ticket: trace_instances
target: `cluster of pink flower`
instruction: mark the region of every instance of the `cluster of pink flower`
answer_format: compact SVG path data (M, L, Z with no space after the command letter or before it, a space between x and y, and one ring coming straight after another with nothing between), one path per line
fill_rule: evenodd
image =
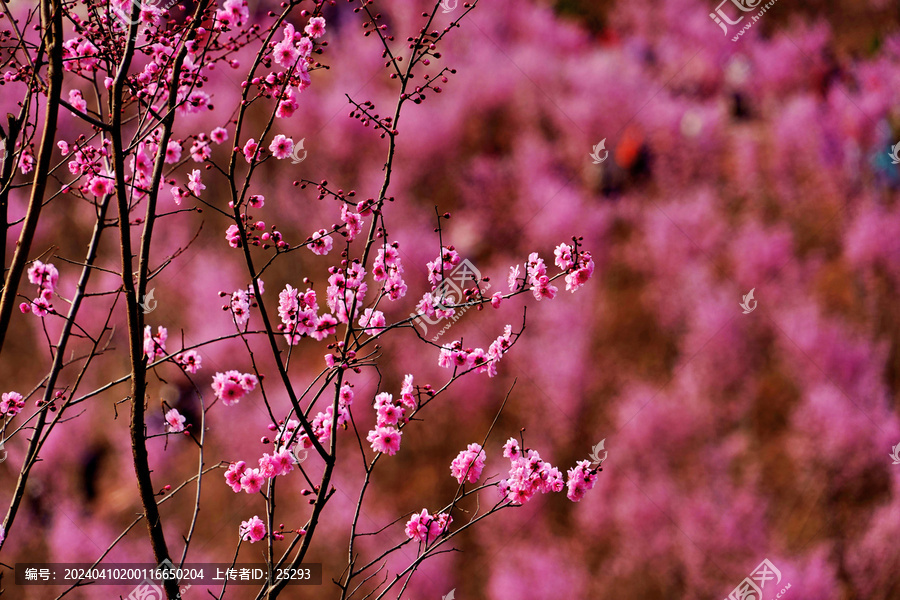
M442 346L438 360L438 365L444 368L460 368L464 370L474 369L476 373L486 372L490 378L497 374L497 365L503 354L507 352L511 345L512 329L511 325L505 325L504 333L491 343L487 351L481 348L471 348L463 349L460 341L458 340Z
M452 476L461 484L464 480L474 484L481 476L485 463L486 455L482 448L482 446L476 443L472 443L453 460L450 467Z
M157 333L153 335L151 325L145 326L144 335L143 350L146 357L151 361L166 355L166 350L165 346L168 334L167 329L161 326L157 326Z
M404 297L407 291L407 286L401 276L403 269L399 253L399 242L395 241L389 245L379 248L373 263L372 272L375 281L384 282L383 287L384 292L390 300L394 301Z
M328 281L329 285L326 291L327 304L341 323L347 323L349 319L349 312L355 301L361 304L364 300L368 285L364 281L366 272L358 260L354 260L346 269L346 275L339 267L330 267Z
M511 462L508 478L499 482L500 489L504 496L513 504L523 504L532 498L536 492L546 493L562 491L564 487L568 487L567 497L574 502L579 502L594 485L598 478L589 461L582 461L567 472L568 479L565 483L559 469L542 460L537 451L529 449L523 454L517 440L510 438L503 447L503 456L509 458Z
M426 544L435 540L442 534L446 532L449 526L452 522L452 517L446 513L442 513L435 515L430 515L425 508L419 513L413 514L411 518L407 523L405 528L407 537L411 539L415 539Z
M408 422L409 416L417 409L418 405L413 384L413 375L407 374L402 385L399 404L395 402L392 394L382 392L375 396L374 405L376 413L376 427L368 432L367 439L374 451L393 455L399 450L402 433L397 427L402 423Z
M0 415L6 415L11 418L15 416L23 409L25 404L22 395L14 391L10 391L2 394L2 400L0 400Z
M202 367L202 358L198 352L194 350L189 350L175 355L174 360L185 369L188 373L194 374Z
M319 341L323 340L326 336L334 334L338 323L337 319L329 313L318 316L318 307L315 290L309 289L302 293L288 284L279 295L279 307L278 311L282 322L277 328L283 332L288 343L292 345L298 344L302 337L308 335Z
M232 293L230 302L228 306L222 308L231 311L235 323L239 328L244 326L248 322L250 314L250 309L253 304L255 294L252 284L246 289L237 290ZM264 293L264 283L262 279L257 278L257 283L261 294ZM228 295L224 292L219 292L220 296Z
M575 255L576 250L567 244L559 244L555 250L555 263L559 268L568 273L565 278L567 291L573 292L586 283L592 275L594 270L594 263L590 252L586 251L579 252ZM542 283L539 279L538 284Z
M21 303L19 307L22 313L33 312L36 316L43 317L47 315L53 308L51 302L52 295L58 282L59 275L57 270L53 264L45 264L36 260L33 265L29 268L28 273L29 282L38 286L39 295L30 304L26 302Z
M244 395L253 391L258 383L258 378L254 375L246 373L243 374L235 370L230 370L223 373L217 372L213 377L212 387L217 398L221 399L226 406L232 405L238 402Z
M328 233L326 229L320 229L312 234L310 238L310 242L306 244L307 249L318 255L326 255L333 249L333 238Z

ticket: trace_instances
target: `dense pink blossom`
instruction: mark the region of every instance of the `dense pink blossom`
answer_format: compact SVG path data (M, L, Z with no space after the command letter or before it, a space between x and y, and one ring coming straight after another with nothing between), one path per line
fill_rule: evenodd
M183 366L188 373L194 374L202 367L202 357L196 350L189 350L182 353L177 354L174 358L176 362Z
M407 537L421 542L427 544L437 540L440 536L446 532L453 519L449 514L443 513L436 515L430 515L425 508L419 513L413 514L407 523L405 529Z
M166 350L165 346L168 335L167 329L161 326L157 326L157 333L153 335L151 325L146 325L144 332L144 341L143 346L144 354L151 362L166 355Z
M224 373L218 372L213 376L213 380L212 387L217 398L222 399L224 404L227 406L237 403L243 396L253 391L258 383L257 378L251 374L243 374L235 370L231 370Z
M476 483L481 476L483 469L485 465L486 455L481 446L476 443L472 443L453 460L450 467L451 474L459 483L463 483L464 480L470 483Z

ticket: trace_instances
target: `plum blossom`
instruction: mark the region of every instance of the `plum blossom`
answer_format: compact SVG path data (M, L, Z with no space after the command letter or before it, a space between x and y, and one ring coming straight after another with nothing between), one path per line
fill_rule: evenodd
M266 535L266 530L265 523L256 515L248 520L241 523L239 532L240 536L243 541L249 541L253 543L263 540Z
M226 129L222 127L215 127L210 133L210 138L213 142L217 144L221 144L228 140L228 133Z
M375 427L377 428L368 432L367 439L375 452L386 453L392 456L399 450L402 433L401 431L387 427Z
M481 476L485 463L486 455L481 446L476 443L472 443L453 460L450 467L452 476L455 477L460 484L465 480L471 483L476 483Z
M359 321L359 326L372 335L376 335L384 330L386 325L386 320L382 311L374 310L370 308L366 308L360 316Z
M307 35L311 38L316 39L324 35L325 31L325 19L322 17L312 17L304 30Z
M217 372L213 377L212 387L216 397L222 399L224 404L228 406L235 404L245 395L253 391L258 383L257 378L251 374L243 374L235 370L230 370L223 373Z
M260 469L246 469L240 479L241 489L248 494L257 494L265 483L265 477L261 474Z
M189 181L187 185L188 189L194 193L195 195L199 197L202 190L206 189L206 187L201 181L201 173L199 169L193 169L189 176Z
M6 415L11 418L15 416L24 408L25 404L22 395L14 391L10 391L2 394L0 401L0 415Z
M273 57L276 63L285 68L288 69L294 66L301 54L294 42L295 30L292 24L285 24L283 40L275 45L273 51Z
M237 248L241 247L241 241L240 230L236 224L232 224L227 228L225 237L229 244L233 248Z
M81 112L87 112L87 103L83 97L81 90L70 90L68 95L69 99L69 103L77 110Z
M173 408L166 412L165 417L168 432L177 433L185 430L184 424L187 418L180 414L178 410Z
M427 509L423 509L420 513L414 514L407 523L405 529L406 534L409 539L414 539L427 544L437 539L441 534L445 533L452 522L452 518L449 514L443 513L433 516L428 513Z
M290 157L294 147L294 143L292 139L281 134L275 136L269 147L269 150L276 159L285 159Z
M176 163L181 160L182 148L180 143L171 139L167 144L164 156L164 162L168 164Z
M318 255L327 255L331 250L333 246L333 238L327 234L327 230L321 228L320 230L312 234L310 242L306 246L309 250Z
M574 502L578 502L583 499L585 493L593 487L599 476L592 470L590 461L585 460L577 463L575 468L567 470L568 479L566 484L568 489L567 494L568 499Z
M190 350L178 354L174 357L175 361L183 367L189 373L194 374L202 367L202 359L199 353L194 350Z
M236 494L242 491L241 479L246 471L246 464L243 460L230 464L224 475L227 483Z
M166 352L165 345L167 338L167 329L161 326L157 326L157 333L153 335L151 325L146 325L144 332L144 340L143 347L145 356L151 361L165 356Z
M243 154L247 163L251 163L256 155L258 147L258 143L251 137L245 144L243 148Z

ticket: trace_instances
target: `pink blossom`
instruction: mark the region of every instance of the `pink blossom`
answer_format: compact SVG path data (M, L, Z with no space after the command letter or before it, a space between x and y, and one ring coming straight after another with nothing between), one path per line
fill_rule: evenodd
M239 493L242 489L241 479L246 471L246 463L243 461L239 461L235 463L231 463L225 473L226 483L232 488L235 493Z
M374 452L386 453L392 456L399 450L402 433L401 431L386 427L376 427L376 429L370 431L367 436L367 441L369 441Z
M226 239L232 248L237 248L241 247L241 238L238 226L235 224L231 224L226 231Z
M276 159L282 159L289 158L294 148L294 144L292 139L280 134L275 136L269 147L269 150Z
M87 112L87 103L84 99L80 90L70 90L68 95L69 103L77 110L81 112Z
M358 234L363 230L363 221L360 215L350 209L349 205L343 204L341 207L341 220L347 225L346 229L348 241L353 241Z
M189 350L185 352L177 354L174 358L177 363L183 366L188 373L194 374L202 367L202 357L196 350Z
M578 502L584 497L585 493L593 487L599 476L591 470L591 463L586 460L577 463L575 468L567 470L568 480L566 484L568 488L567 497L574 502Z
M54 265L36 260L28 270L27 274L30 283L39 286L39 290L45 290L54 291L58 282L59 275L58 271Z
M322 17L312 17L304 30L307 35L311 38L316 39L324 35L325 31L325 19Z
M262 195L251 195L248 199L248 203L250 207L255 208L260 208L264 207L265 201L265 197Z
M566 244L559 244L555 249L554 253L555 255L555 264L561 269L565 271L575 264L572 255L572 247Z
M384 427L390 425L397 425L399 421L403 418L404 412L403 408L397 406L389 403L385 403L377 408L377 427Z
M0 402L0 414L5 415L11 418L15 416L24 408L25 404L22 395L13 391L2 394Z
M145 356L151 361L166 355L165 345L167 338L167 329L158 325L156 335L152 334L152 329L150 325L146 325L144 332L144 343L143 347Z
M251 137L246 143L243 148L243 152L246 162L251 163L253 160L258 148L258 143Z
M385 317L382 311L374 310L370 308L366 308L360 316L358 325L371 335L376 335L384 330L386 323Z
M305 246L314 253L318 255L325 255L329 253L333 246L333 240L331 236L327 235L327 230L321 229L310 236L312 240Z
M256 515L247 521L242 521L239 532L240 536L243 541L249 541L253 543L263 540L266 535L266 530L265 523Z
M87 187L87 191L96 197L102 197L111 193L114 188L114 184L112 180L106 177L97 175L91 178Z
M249 494L254 494L260 491L263 485L265 485L265 478L261 473L259 469L247 469L241 477L240 481L242 490Z
M163 162L170 164L176 163L181 160L182 148L180 143L171 139L167 144Z
M184 431L184 424L187 418L180 414L179 411L173 408L166 412L165 417L168 431L176 433Z
M289 87L282 99L279 103L276 112L276 117L281 118L290 118L299 107L299 103L296 94L292 88Z
M242 374L235 370L230 370L224 373L217 372L213 377L212 387L217 398L222 399L224 404L228 406L235 404L246 394L253 391L258 383L257 378L251 374Z
M189 176L189 181L187 186L195 195L199 197L202 190L206 189L206 185L202 184L201 177L201 173L199 169L193 169Z
M467 450L461 451L451 464L451 475L456 478L460 484L465 480L471 483L476 483L481 476L485 464L486 454L478 443L468 444Z
M518 286L518 282L517 280L520 275L519 265L513 266L515 267L510 267L510 271L507 280L510 292L514 292Z
M412 374L405 375L403 383L401 387L401 402L407 409L414 410L417 406L417 401L414 393L413 378Z
M217 144L221 144L228 140L228 133L226 129L222 127L216 127L210 132L210 136L211 140Z
M300 56L300 51L295 47L294 40L295 28L290 24L285 24L284 35L283 40L275 45L273 51L273 57L276 63L285 68L288 69L294 66Z
M411 519L407 523L405 528L406 534L409 539L414 539L427 544L434 541L442 534L446 531L452 521L452 517L444 512L437 515L433 516L428 513L427 509L423 509L420 513L412 515Z

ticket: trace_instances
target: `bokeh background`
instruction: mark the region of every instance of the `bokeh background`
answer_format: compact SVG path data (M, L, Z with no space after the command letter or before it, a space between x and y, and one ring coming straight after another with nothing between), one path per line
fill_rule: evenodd
M900 469L888 455L900 439L900 309L900 169L887 154L900 139L900 8L890 0L780 0L736 43L709 19L713 0L483 0L447 40L440 65L458 69L443 91L402 114L388 237L400 241L410 293L389 307L388 319L408 317L427 287L425 262L438 254L433 207L453 213L443 237L502 289L509 268L535 250L550 259L555 245L579 234L598 267L586 288L539 304L523 295L495 310L469 311L443 337L484 347L528 307L526 333L492 378L470 375L426 411L427 420L405 429L401 452L384 460L361 522L373 531L412 511L444 507L456 489L448 464L466 444L481 440L511 386L511 397L488 443L487 475L506 475L500 445L524 427L526 443L559 468L569 468L603 438L610 453L596 487L577 505L560 495L542 496L457 538L460 552L440 555L420 569L408 597L486 600L723 598L766 557L779 568L792 600L900 599ZM327 9L327 70L316 70L297 117L276 123L276 131L305 141L305 162L268 161L251 189L268 199L259 216L295 243L338 220L338 206L291 184L304 177L374 197L381 180L386 144L348 115L347 94L387 111L396 92L383 67L377 40L364 37L352 5L341 2ZM140 512L127 432L127 389L119 386L80 405L78 418L62 424L48 443L0 561L91 562ZM239 256L222 239L227 220L207 211L169 216L158 230L157 258L200 237L154 281L158 306L147 323L169 327L169 350L233 330L218 293L246 286ZM219 472L204 479L200 517L189 557L192 562L231 561L240 521L264 511L261 499L232 493ZM368 402L378 390L398 393L404 373L436 386L446 379L434 351L405 330L387 339L379 371L357 375L355 417L364 428L375 422ZM267 414L253 394L238 405L210 410L205 462L255 460L265 451ZM16 315L0 367L2 389L31 390L50 364L43 331L33 315ZM358 461L343 467L310 560L323 563L326 583L346 562L346 528L361 479ZM64 197L53 204L34 247L76 259L88 240L91 214L82 203ZM152 378L149 429L163 431L163 399L199 425L199 407L189 382L168 365ZM155 485L176 485L197 470L197 449L188 439L151 440ZM303 251L275 264L264 277L272 313L278 290L307 276L322 289L331 260ZM233 109L240 72L219 71L208 88L217 108L182 125L181 137L223 125ZM213 372L250 367L243 343L231 341L205 349L197 384L208 395ZM377 6L399 41L416 32L425 2L382 1ZM279 481L279 522L299 528L309 513L300 476ZM162 506L170 545L178 555L192 515L194 489ZM128 372L122 327L81 392ZM300 389L322 368L323 345L307 340L294 350L291 373ZM109 554L115 561L152 561L143 524ZM20 436L0 467L0 500L5 507L26 445ZM362 547L369 557L403 539L402 521ZM3 577L10 598L50 598L54 588L17 588ZM292 588L285 598L334 598L336 587ZM208 173L204 198L225 207L224 181ZM87 322L102 323L110 298L98 297L85 308ZM78 268L56 260L63 295L74 286ZM72 592L71 598L107 598L129 590L104 588ZM243 544L241 562L261 562L261 545ZM610 158L596 166L588 154L603 139ZM104 246L104 263L116 267L117 248L111 235ZM753 288L758 307L744 315L738 303ZM62 138L73 139L81 126L65 117ZM22 215L26 190L18 190L10 212ZM9 111L17 99L10 85L0 102ZM357 441L342 431L341 446L349 454ZM251 597L248 588L234 588L235 598ZM250 7L261 17L272 2ZM100 275L96 290L115 285ZM212 156L225 161L228 143Z

